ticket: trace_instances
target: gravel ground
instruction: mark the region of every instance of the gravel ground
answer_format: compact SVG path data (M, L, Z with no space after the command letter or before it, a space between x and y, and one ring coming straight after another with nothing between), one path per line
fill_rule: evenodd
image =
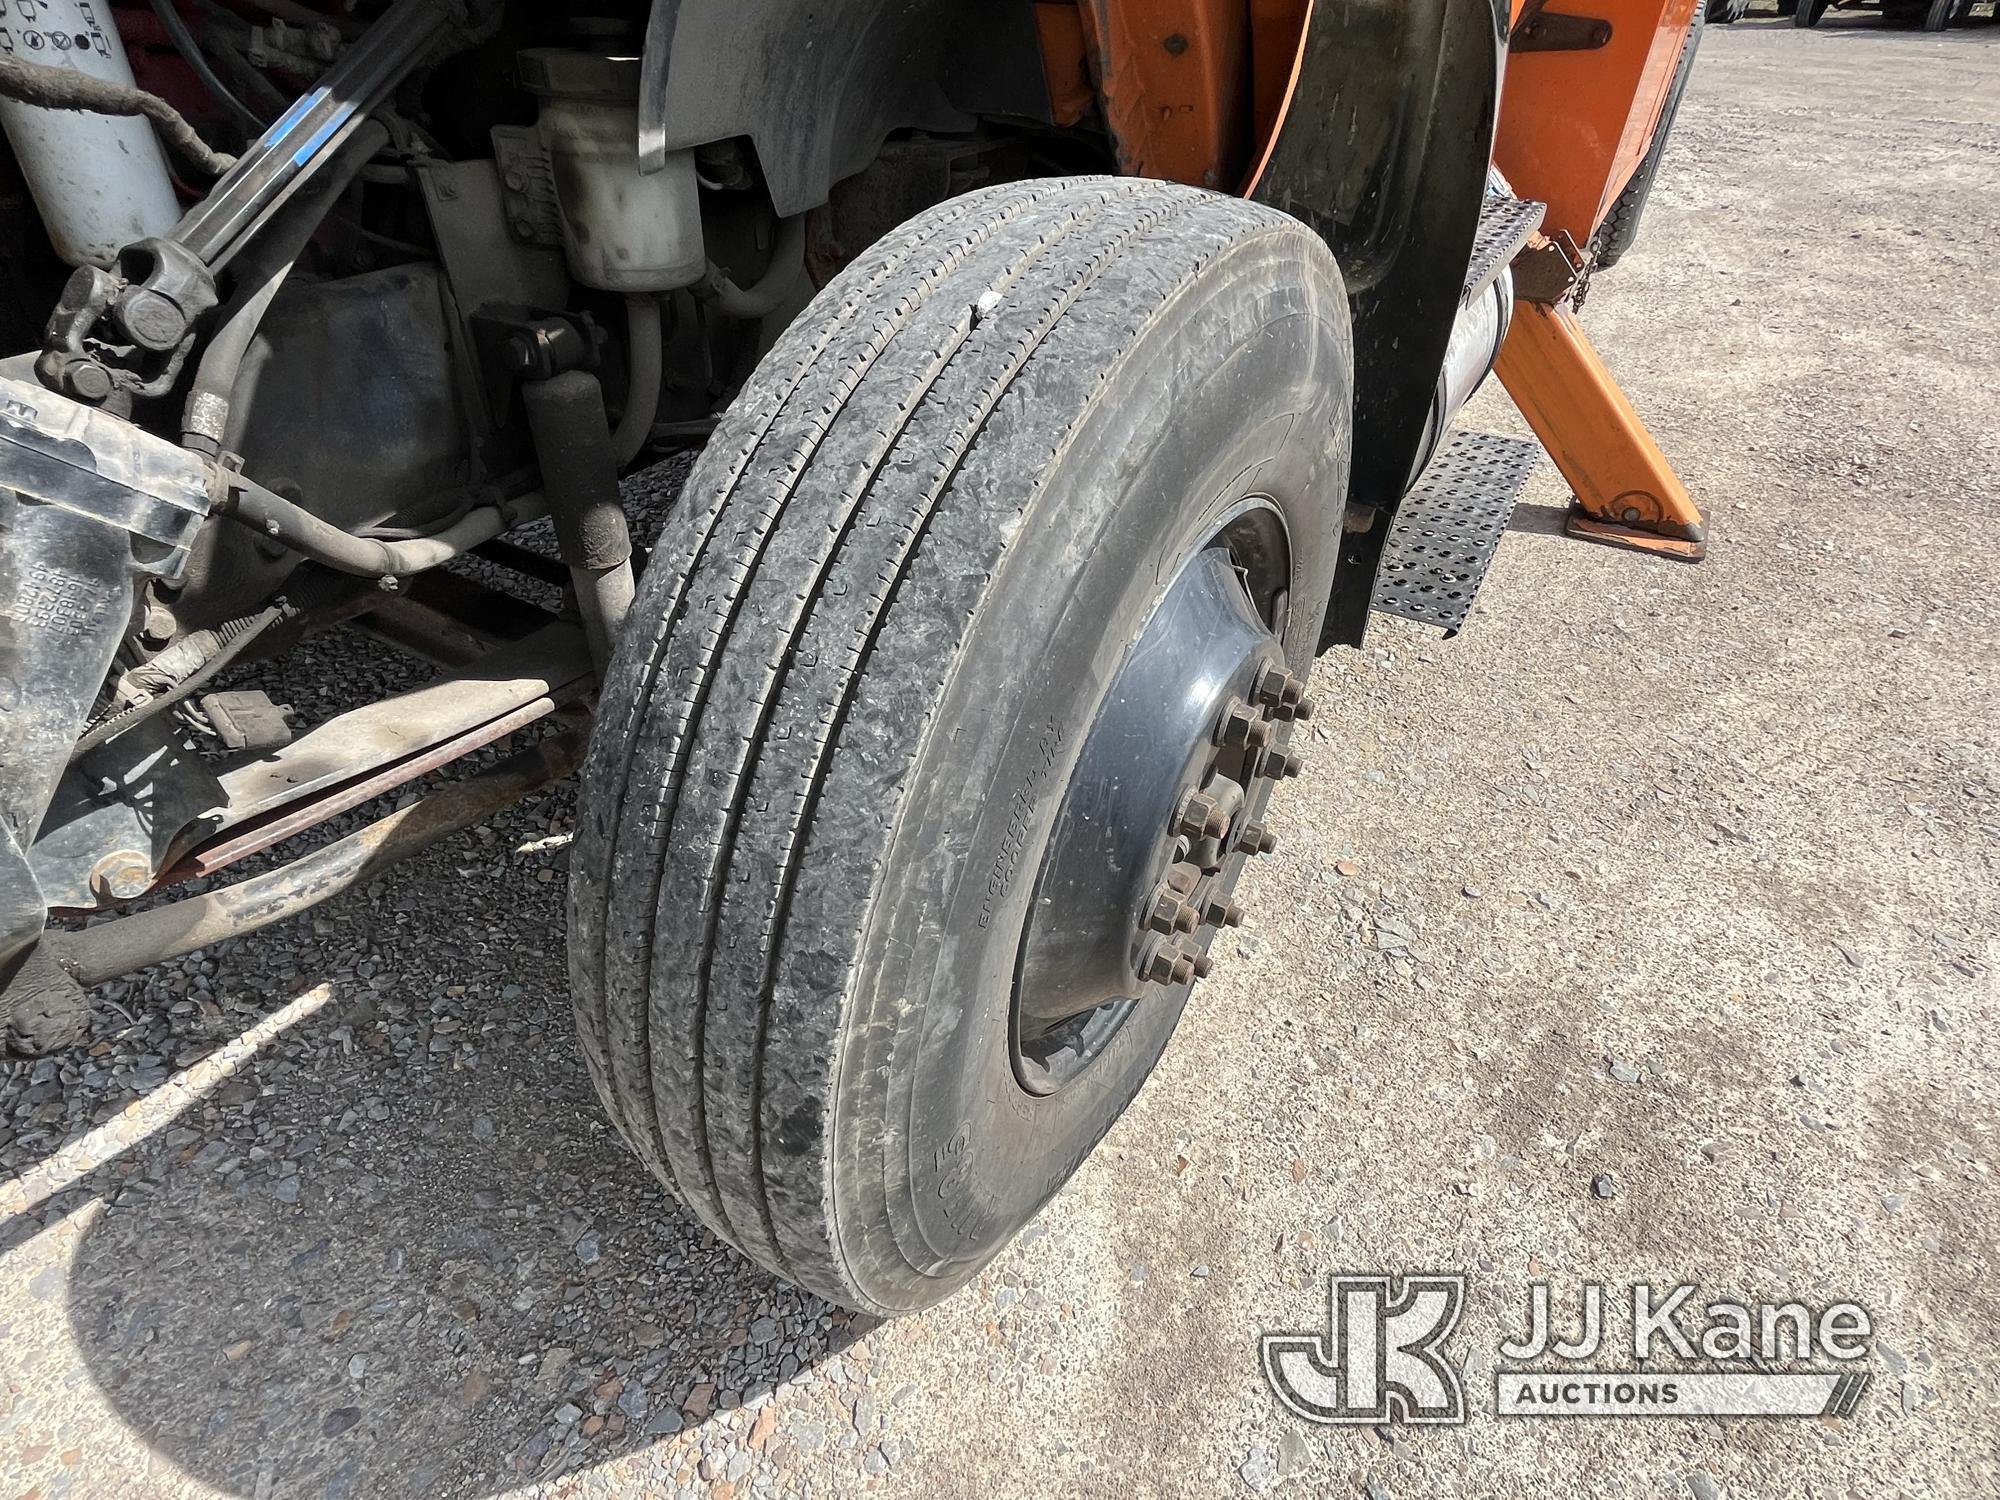
M1245 1494L1712 1496L1995 1493L1995 919L1999 325L1988 258L2000 244L2000 48L1989 30L1930 37L1835 21L1816 34L1766 22L1710 32L1639 251L1591 292L1588 322L1711 518L1712 558L1690 569L1560 538L1561 485L1544 465L1462 639L1383 622L1366 650L1321 663L1308 771L1275 813L1284 848L1250 877L1251 926L1227 943L1152 1085L1073 1185L969 1290L927 1316L872 1327L772 1282L701 1232L614 1139L589 1091L566 1016L561 891L574 794L559 788L298 922L99 991L100 1039L84 1053L9 1068L0 1086L0 1470L6 1494L227 1496ZM1257 1375L1256 1331L1316 1324L1328 1270L1445 1268L1473 1275L1462 1349L1487 1350L1518 1325L1527 1281L1700 1281L1711 1295L1860 1299L1878 1316L1874 1387L1852 1421L1498 1421L1475 1352L1472 1423L1460 1429L1320 1429L1289 1420ZM304 705L368 685L378 665L339 638L302 655L283 684ZM1469 421L1520 430L1496 391Z

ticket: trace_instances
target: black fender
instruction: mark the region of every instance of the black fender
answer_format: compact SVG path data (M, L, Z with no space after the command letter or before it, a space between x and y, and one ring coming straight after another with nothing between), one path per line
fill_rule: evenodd
M892 130L913 128L942 132L969 131L980 113L1047 118L1049 105L1030 4L976 0L652 0L640 67L639 144L641 171L658 171L668 152L733 137L751 139L776 212L787 218L825 202L832 184L869 166Z
M1355 400L1349 515L1372 518L1372 527L1349 532L1323 643L1360 644L1389 517L1408 486L1470 263L1489 168L1506 46L1506 0L1316 0L1302 42L1296 81L1273 140L1247 195L1309 223L1328 240L1347 280L1353 317Z

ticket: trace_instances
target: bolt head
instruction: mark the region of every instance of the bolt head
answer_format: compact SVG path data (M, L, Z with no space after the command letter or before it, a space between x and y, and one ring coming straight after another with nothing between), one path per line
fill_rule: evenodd
M112 392L113 384L110 374L103 366L89 359L71 359L62 368L61 381L68 394L87 403L96 403L107 399Z
M121 901L134 899L145 894L154 881L149 861L135 851L125 850L105 856L92 870L91 885L100 898Z

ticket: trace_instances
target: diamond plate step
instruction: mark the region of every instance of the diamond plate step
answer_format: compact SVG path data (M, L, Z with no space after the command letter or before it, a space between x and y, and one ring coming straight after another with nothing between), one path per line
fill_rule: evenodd
M1444 628L1448 639L1464 625L1476 594L1541 450L1534 441L1487 433L1459 432L1452 436L1399 507L1384 547L1371 606L1373 610Z
M1541 223L1546 207L1544 203L1490 194L1484 201L1461 301L1466 304L1492 283L1503 268L1512 261Z

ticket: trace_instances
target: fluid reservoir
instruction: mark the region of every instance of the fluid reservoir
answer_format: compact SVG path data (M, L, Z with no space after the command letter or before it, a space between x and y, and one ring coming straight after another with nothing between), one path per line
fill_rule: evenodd
M58 256L71 264L109 264L122 244L166 232L181 216L164 157L150 124L143 117L113 117L75 111L47 109L0 97L0 119ZM135 82L107 0L15 0L0 6L0 51L26 63L73 69L128 87Z
M661 171L641 176L637 158L639 59L559 49L530 49L518 54L521 83L540 100L538 127L549 161L561 215L564 246L571 273L584 286L626 293L660 292L690 285L702 277L706 266L693 153L670 152Z

